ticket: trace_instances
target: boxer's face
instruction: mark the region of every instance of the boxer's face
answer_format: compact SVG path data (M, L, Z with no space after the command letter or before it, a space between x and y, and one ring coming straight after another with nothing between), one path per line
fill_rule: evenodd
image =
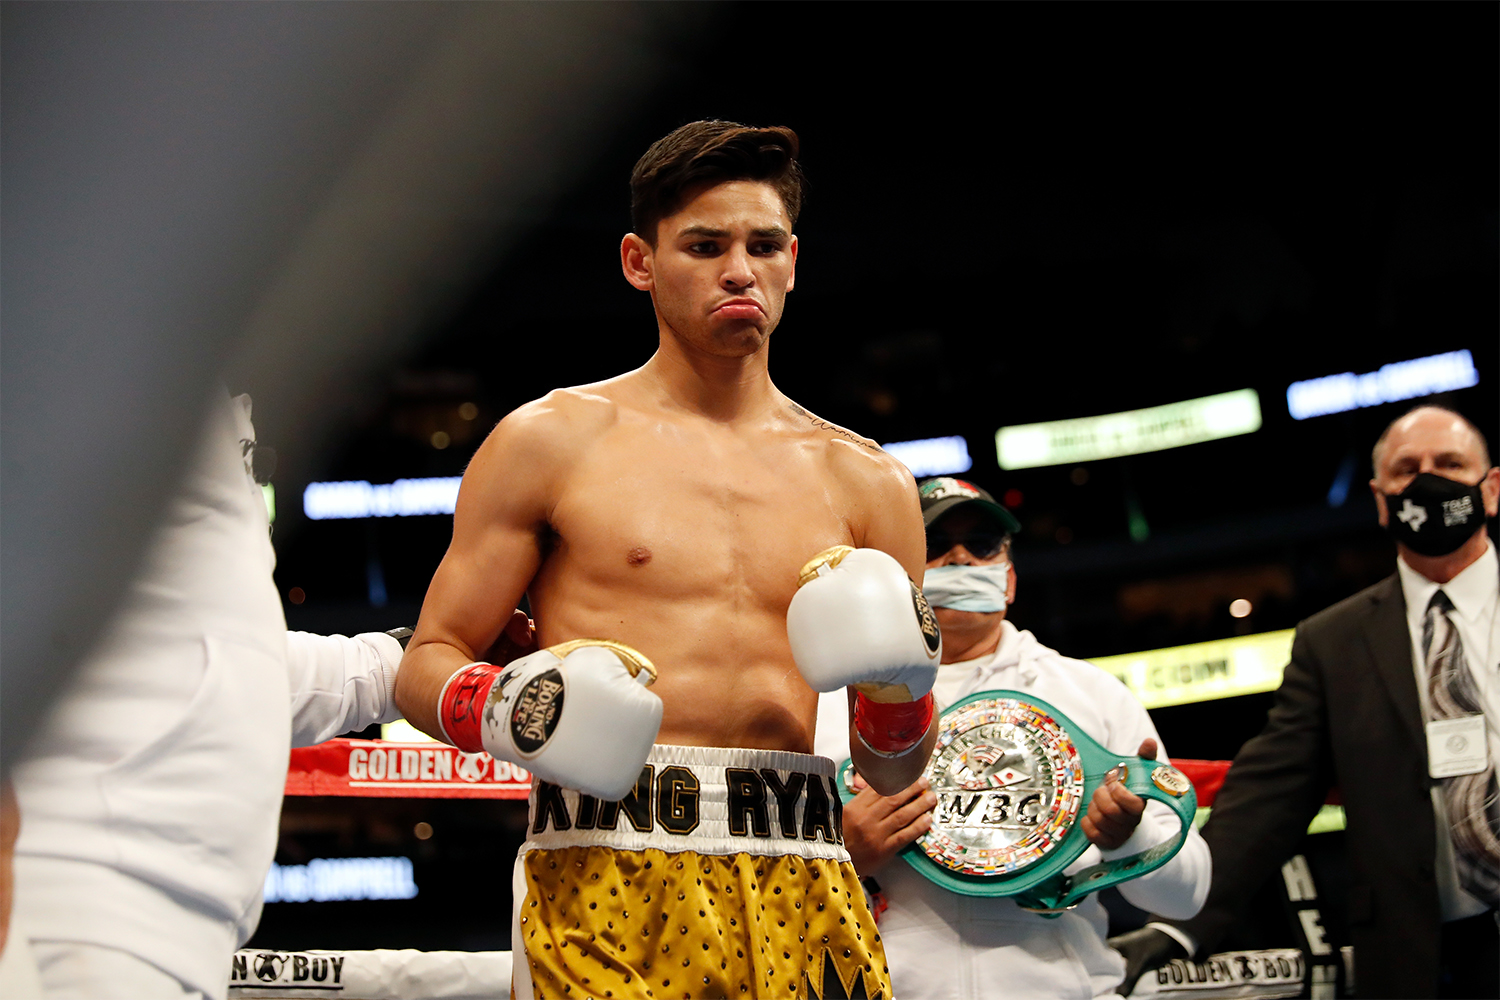
M791 223L780 197L769 184L753 181L728 181L693 191L679 211L659 222L655 249L632 233L622 242L622 263L627 279L636 287L651 292L660 323L687 344L715 356L740 357L759 351L780 320L786 294L794 285L797 239L791 234Z

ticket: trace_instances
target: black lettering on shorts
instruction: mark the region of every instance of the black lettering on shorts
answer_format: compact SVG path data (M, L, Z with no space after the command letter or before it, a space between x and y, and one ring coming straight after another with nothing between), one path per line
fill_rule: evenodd
M802 772L790 771L786 785L781 784L778 772L771 768L763 768L760 772L776 801L778 810L778 820L783 836L795 839L797 834L796 805L803 791L808 775Z
M550 818L553 829L557 831L568 831L572 826L567 807L561 788L553 783L542 781L537 785L537 797L536 816L533 826L532 834L540 834L545 830Z
M802 830L802 839L814 842L820 834L825 842L833 844L842 843L836 837L832 824L827 790L821 781L812 781L807 784L807 803L805 809Z
M592 796L585 793L580 793L575 822L577 829L595 829L596 815L598 810L599 800Z
M640 832L651 832L653 825L651 792L655 774L654 764L646 764L638 777L635 787L624 799L617 801L606 800L601 802L597 823L598 828L604 830L615 830L622 808L634 829Z
M657 781L657 818L662 827L674 834L685 835L692 832L699 824L699 800L700 782L696 775L686 767L670 766L663 769Z
M843 802L839 793L836 777L828 777L828 781L832 806L835 833L839 843L844 843L843 821Z
M754 769L727 767L725 773L728 795L728 824L731 835L741 837L749 836L752 830L755 837L764 838L770 837L770 827L766 799L766 787L761 777ZM750 818L748 825L746 819L747 813Z

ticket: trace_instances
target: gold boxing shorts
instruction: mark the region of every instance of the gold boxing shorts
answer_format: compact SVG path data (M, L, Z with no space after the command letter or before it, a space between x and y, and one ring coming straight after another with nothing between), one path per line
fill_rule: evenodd
M842 840L842 811L831 760L791 752L659 745L654 747L632 793L619 802L604 801L542 781L534 784L530 798L530 837L520 850L514 874L514 996L557 998L889 998L891 993L883 946Z

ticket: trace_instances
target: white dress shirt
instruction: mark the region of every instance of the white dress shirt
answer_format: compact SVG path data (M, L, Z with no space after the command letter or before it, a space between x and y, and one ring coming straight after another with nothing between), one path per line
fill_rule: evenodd
M1500 650L1500 566L1492 543L1481 557L1446 584L1440 585L1417 572L1398 557L1397 566L1406 605L1414 674L1425 722L1428 717L1427 669L1422 647L1422 624L1428 606L1437 590L1443 590L1455 606L1451 615L1463 647L1465 658L1480 690L1485 715L1490 762L1500 760ZM1452 839L1441 785L1433 785L1432 796L1438 834L1435 872L1442 916L1446 922L1486 912L1488 905L1460 889L1454 867Z

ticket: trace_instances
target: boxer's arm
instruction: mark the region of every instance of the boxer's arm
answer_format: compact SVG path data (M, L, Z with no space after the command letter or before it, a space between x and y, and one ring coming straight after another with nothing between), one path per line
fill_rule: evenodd
M925 534L915 482L907 467L882 452L878 465L866 471L864 487L852 511L857 518L855 537L857 546L881 550L894 557L919 589L922 585L925 568ZM883 795L895 795L912 785L922 774L936 744L936 717L919 745L900 757L884 757L872 752L854 731L855 692L851 689L849 696L849 717L851 758L857 770L876 791Z
M444 683L459 669L482 658L497 643L542 560L541 541L562 471L578 452L584 432L564 399L557 392L508 415L491 433L466 470L458 495L451 543L430 584L417 625L401 663L395 689L396 702L406 720L421 730L442 740L437 710Z

